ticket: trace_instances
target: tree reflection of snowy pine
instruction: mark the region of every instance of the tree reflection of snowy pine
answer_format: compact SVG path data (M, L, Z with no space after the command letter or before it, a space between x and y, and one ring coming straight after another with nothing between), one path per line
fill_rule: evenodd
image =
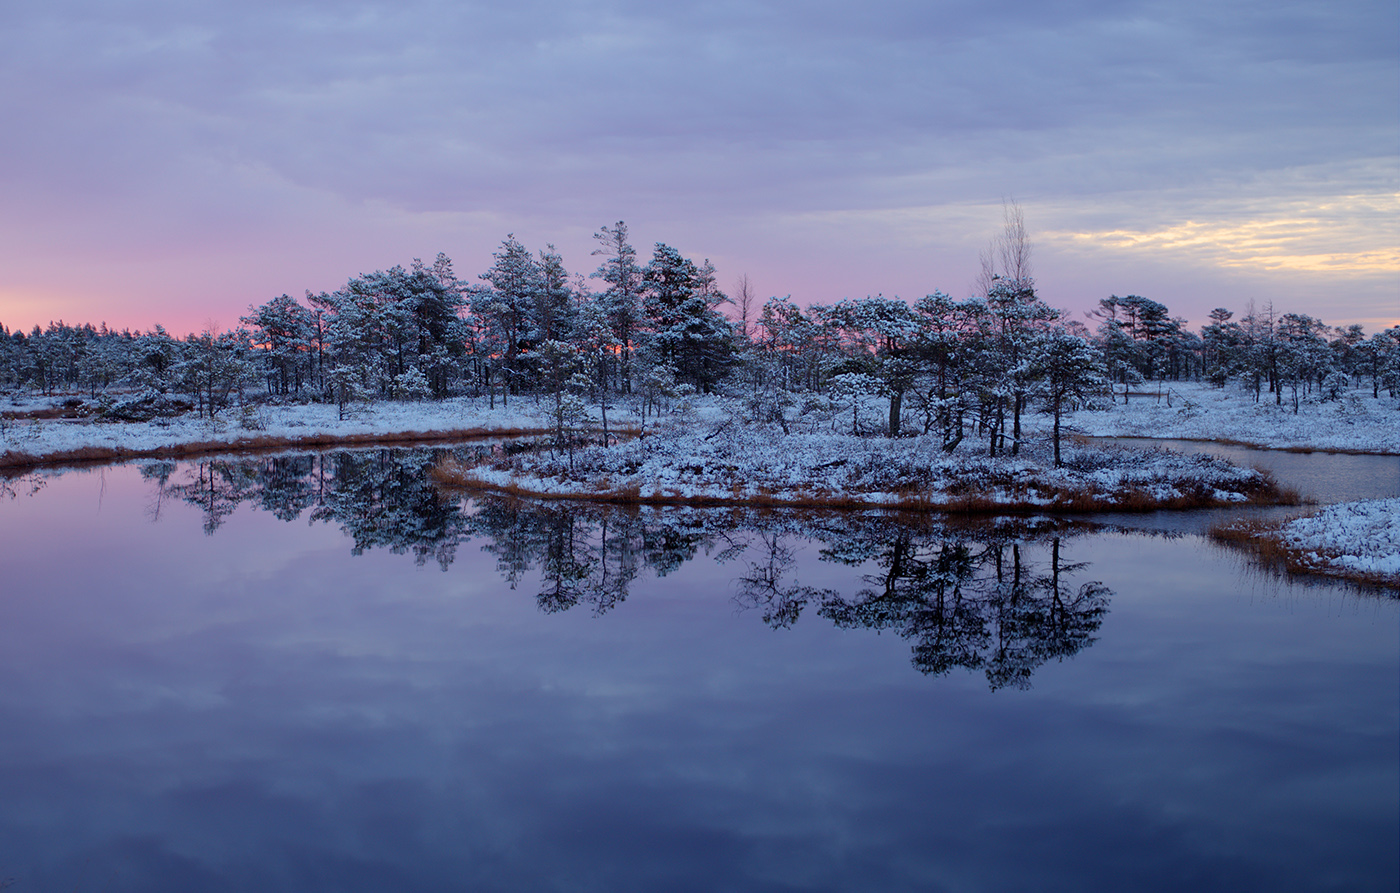
M154 490L150 511L159 514L172 499L199 508L206 533L213 535L238 506L250 506L290 523L301 518L335 525L351 539L354 555L379 547L448 569L462 545L474 545L496 556L498 573L513 588L532 577L539 580L538 607L548 613L583 607L600 616L623 602L640 575L665 576L702 553L734 568L735 604L776 628L792 627L808 609L840 628L890 630L911 641L913 665L923 673L942 675L956 668L984 671L991 688L1027 687L1036 666L1072 655L1092 643L1113 593L1087 578L1087 564L1070 561L1076 528L1050 519L993 518L974 524L948 525L926 514L879 512L768 512L686 508L665 510L563 501L534 502L493 495L451 499L429 482L427 472L447 451L369 449L246 459L209 459L190 463L150 462L142 470ZM816 545L820 561L870 570L859 589L803 586L797 579L793 547L802 543Z

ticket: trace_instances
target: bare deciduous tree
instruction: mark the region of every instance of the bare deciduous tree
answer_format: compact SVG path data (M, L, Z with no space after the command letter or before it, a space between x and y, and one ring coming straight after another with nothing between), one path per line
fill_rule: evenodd
M988 295L996 279L1007 279L1018 281L1028 280L1033 276L1032 260L1033 247L1026 229L1022 207L1013 199L1003 199L1003 229L979 255L980 268L974 286L980 296Z
M753 315L756 296L749 276L745 273L736 280L734 288L734 302L738 310L740 326L739 332L741 341L747 342L750 338L750 321Z

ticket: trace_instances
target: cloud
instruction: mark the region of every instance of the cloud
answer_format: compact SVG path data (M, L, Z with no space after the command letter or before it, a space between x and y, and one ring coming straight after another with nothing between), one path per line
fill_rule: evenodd
M1255 183L1270 182L1280 206L1301 202L1304 219L1319 197L1290 183L1287 172L1328 166L1339 177L1328 194L1373 202L1393 193L1400 72L1390 39L1400 22L1393 4L1368 0L1323 9L1306 3L1024 2L726 2L659 4L607 0L502 4L431 2L178 3L156 0L112 4L76 0L14 9L0 38L0 115L13 124L0 144L0 199L14 216L0 230L74 258L194 251L213 258L224 244L244 246L241 264L298 238L309 255L322 243L379 228L386 243L448 219L501 220L507 229L583 230L623 217L699 238L698 251L724 252L752 269L783 248L753 222L880 219L894 244L967 243L968 207L996 208L1004 194L1056 216L1030 219L1049 233L1134 233L1141 249L1181 247L1166 236L1189 220L1215 227L1222 195L1245 211ZM1301 251L1345 276L1356 252L1319 229ZM19 248L0 248L0 290L38 274ZM821 242L807 249L862 274L859 259ZM758 235L745 249L725 241L736 227ZM1286 219L1278 208L1264 208L1262 220ZM999 217L995 209L980 226L989 235Z

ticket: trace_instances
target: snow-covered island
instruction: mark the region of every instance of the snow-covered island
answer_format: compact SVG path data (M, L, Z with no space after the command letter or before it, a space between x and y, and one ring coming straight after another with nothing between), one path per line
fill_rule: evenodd
M995 512L1011 510L1076 511L1188 508L1240 504L1277 504L1297 501L1262 473L1207 456L1126 448L1063 446L1063 467L1054 467L1052 446L1043 434L1028 438L1018 455L990 457L970 441L946 452L937 437L863 437L826 433L785 433L778 428L712 417L676 419L648 428L643 434L610 444L513 452L472 466L448 458L436 469L436 479L445 484L496 489L525 496L686 505L767 505L797 507L870 507Z

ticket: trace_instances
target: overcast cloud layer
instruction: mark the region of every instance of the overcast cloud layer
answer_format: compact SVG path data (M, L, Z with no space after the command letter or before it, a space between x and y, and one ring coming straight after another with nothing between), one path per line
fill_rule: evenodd
M188 331L212 322L231 326L248 306L283 292L334 289L351 275L446 251L466 279L484 270L507 232L534 248L556 243L572 272L593 270L591 232L624 218L644 256L656 240L715 263L725 286L746 272L761 293L824 301L879 292L913 298L938 288L965 296L1008 196L1021 203L1035 244L1037 281L1051 303L1083 311L1110 293L1141 293L1198 322L1216 305L1242 312L1249 301L1374 329L1400 321L1400 61L1394 0L1353 0L1334 4L1270 2L771 2L653 3L523 0L512 5L453 2L0 2L0 324L24 328L56 318Z

